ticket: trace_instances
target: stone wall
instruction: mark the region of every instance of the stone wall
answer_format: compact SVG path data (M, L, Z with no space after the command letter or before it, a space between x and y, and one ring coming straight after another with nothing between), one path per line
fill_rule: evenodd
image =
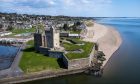
M74 69L79 68L88 67L89 65L89 57L85 58L71 60L68 61L68 69Z
M95 52L95 45L94 45L89 57L89 66L93 65L92 62L93 64L93 60Z
M58 58L62 58L63 62L66 67L66 68L71 69L77 69L75 68L79 69L78 68L90 67L91 63L92 60L93 62L94 53L95 49L95 45L91 51L90 55L86 58L82 58L70 60L65 56L63 52L57 51L53 51L49 50L46 48L41 47L40 50L41 53L46 55L50 57Z
M63 62L65 67L68 68L68 66L69 66L67 57L65 56L63 52L55 51L49 51L48 54L49 52L49 57L60 58L61 58Z
M68 60L64 54L62 53L64 52L56 51L52 51L46 48L42 47L40 47L40 53L41 53L50 57L57 58L62 58L64 64L67 69L68 67Z
M63 57L62 57L64 65L66 66L67 69L68 67L68 61L69 61L65 55L63 53Z
M44 47L41 47L40 45L39 51L41 54L48 55L48 50L50 50Z
M0 84L3 83L17 83L21 82L30 81L41 79L46 78L56 77L64 75L79 73L84 72L89 66L90 68L89 64L90 62L88 61L92 60L93 55L94 56L92 52L93 52L95 48L93 46L93 49L90 55L88 56L90 57L78 59L68 60L68 59L62 52L54 51L50 51L45 48L40 48L43 50L40 52L47 53L49 52L50 53L50 57L62 58L60 57L62 57L64 63L67 67L69 69L63 69L59 71L53 72L49 71L51 72L43 71L45 72L38 72L35 74L29 74L21 75L16 77L12 77L3 79L0 79Z
M49 78L63 76L64 75L68 75L72 74L81 73L85 71L88 67L84 67L86 68L77 69L69 70L64 69L59 71L52 71L54 72L50 71L51 72L48 71L38 72L34 74L26 74L19 76L15 77L11 77L2 79L0 79L0 84L13 84L14 82L14 84L23 82L32 81L36 80Z
M93 61L94 54L95 48L95 46L93 46L93 48L89 56L90 57L78 59L68 60L68 69L82 68L86 67L90 67L91 63L91 61Z
M63 56L63 52L57 51L48 51L48 56L51 57L58 58L62 58Z

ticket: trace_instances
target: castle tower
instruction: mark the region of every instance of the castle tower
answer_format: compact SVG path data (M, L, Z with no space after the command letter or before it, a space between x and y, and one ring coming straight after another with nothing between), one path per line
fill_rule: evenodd
M46 29L45 31L46 39L47 43L46 41L47 45L47 48L59 48L60 46L60 36L58 31L54 29L54 27L52 25L51 27Z
M39 31L38 28L36 33L34 33L34 46L36 51L39 51L40 46L42 46L42 35Z

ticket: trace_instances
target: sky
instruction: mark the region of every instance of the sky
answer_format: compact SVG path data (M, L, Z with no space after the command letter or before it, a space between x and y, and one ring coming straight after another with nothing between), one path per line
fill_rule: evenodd
M0 0L0 12L14 13L27 14L47 15L57 15L74 16L78 16L95 17L140 17L140 0Z

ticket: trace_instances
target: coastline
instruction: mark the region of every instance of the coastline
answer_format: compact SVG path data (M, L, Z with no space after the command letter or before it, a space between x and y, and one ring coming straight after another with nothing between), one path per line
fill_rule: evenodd
M106 34L102 37L100 39L99 38L97 42L99 45L99 50L103 51L106 56L105 55L106 60L104 61L102 66L105 67L105 66L111 57L119 48L122 42L121 36L120 36L119 32L115 29L111 27L107 26L106 27L108 28Z
M104 61L103 66L104 67L112 55L120 46L122 42L122 40L118 31L111 27L96 23L93 24L95 25L91 27L87 27L87 34L85 38L82 40L92 42L97 42L99 45L99 50L103 51L106 56L105 55L106 61ZM50 72L50 73L45 71L43 72L38 72L34 73L21 76L20 77L6 78L2 80L0 80L0 83L17 83L31 81L41 79L47 78L58 77L60 76L73 74L80 73L87 69L87 67L83 67L83 68L72 70L63 70L54 72Z
M84 41L95 42L98 44L99 44L99 51L103 51L105 55L106 60L104 61L102 67L104 67L113 54L114 53L117 51L120 46L122 42L121 36L120 36L119 32L115 29L113 27L100 24L99 24L95 22L94 21L94 26L90 27L87 27L87 31L88 33L86 37L85 39L84 37Z

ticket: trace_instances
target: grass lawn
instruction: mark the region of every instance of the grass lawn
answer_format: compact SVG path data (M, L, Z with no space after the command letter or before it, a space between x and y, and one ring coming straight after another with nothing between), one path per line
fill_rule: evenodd
M31 46L27 47L23 52L23 55L20 62L19 67L26 73L35 72L45 70L56 70L60 69L59 65L57 61L57 58L53 58L42 55L44 54L37 53L35 52L33 46ZM27 44L33 45L33 41L29 41Z
M94 44L90 42L87 42L81 41L77 39L74 41L77 41L81 43L81 42L85 44L83 45L78 45L64 42L63 45L67 52L68 51L72 51L80 49L84 50L84 52L80 53L70 53L64 54L68 57L67 58L71 60L71 59L84 58L88 57L91 52L92 49Z
M79 34L80 34L82 30L77 30L79 31L70 31L70 33Z
M37 30L35 28L31 28L29 29L14 29L11 31L15 36L15 34L28 33L35 32Z
M34 40L29 40L31 41L28 41L27 45L31 45L34 46Z

